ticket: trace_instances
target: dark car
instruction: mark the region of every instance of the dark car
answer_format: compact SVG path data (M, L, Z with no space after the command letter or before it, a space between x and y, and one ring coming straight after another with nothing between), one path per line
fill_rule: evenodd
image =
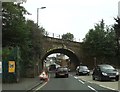
M87 66L78 66L76 69L76 75L89 75L90 73L90 71Z
M55 76L56 78L61 77L66 77L66 79L69 75L68 72L68 68L64 67L59 67L56 69Z
M119 73L113 66L105 64L101 64L103 65L98 65L94 68L92 76L93 80L100 80L100 81L104 80L108 80L115 79L117 82L119 79Z
M51 64L49 67L49 71L55 71L56 69L56 65L55 64Z

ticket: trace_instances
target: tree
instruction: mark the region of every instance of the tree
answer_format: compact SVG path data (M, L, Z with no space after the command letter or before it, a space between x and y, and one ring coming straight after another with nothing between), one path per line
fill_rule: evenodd
M12 46L18 46L20 47L21 55L21 66L23 70L22 71L23 74L26 74L24 73L30 66L30 68L34 68L35 63L39 61L37 60L41 58L40 57L42 50L42 37L44 33L44 31L45 31L43 27L39 28L38 29L37 24L36 24L31 20L27 20L26 22L24 15L24 14L28 14L29 13L25 10L26 9L19 4L17 3L3 3L3 10L2 8L3 16L3 28L2 32L3 36L2 37L3 43L3 47Z
M110 57L114 57L115 55L115 33L112 27L111 28L107 26L106 28L105 25L104 20L100 21L102 22L96 24L94 27L94 29L90 29L88 33L87 33L85 38L83 42L83 48L85 52L86 54L87 52L87 56L99 58L99 61L104 61L104 59Z
M114 27L115 32L116 36L116 47L117 47L116 51L116 55L118 59L119 62L120 58L120 18L118 17L116 18L114 18L116 22L113 27Z
M10 2L9 3L3 2L2 7L3 7L2 12L2 23L3 21L2 27L3 25L2 30L2 36L3 34L2 38L3 42L3 46L16 45L24 44L26 39L26 32L25 27L26 29L25 21L25 17L23 15L28 13L25 8L20 5L22 4L15 3L17 4Z
M74 35L68 32L68 33L62 35L62 39L64 40L68 40L73 41L74 37Z
M25 49L27 45L27 40L28 34L26 30L27 29L26 26L26 21L24 15L25 14L27 14L28 13L25 8L20 5L22 4L16 3L11 3L13 2L6 3L8 2L3 2L2 5L2 45L3 47L7 47L11 46L13 47L17 46L20 47L20 51L21 53L23 52L27 52L27 49ZM21 54L21 62L20 67L23 67L20 69L23 69L22 73L24 73L25 70L24 67L21 66L24 66L24 61L27 60L22 57L27 55L25 54ZM28 58L27 56L26 58Z
M29 31L29 37L28 38L29 46L33 48L33 50L36 54L34 55L39 54L40 57L40 55L42 51L41 52L42 48L42 40L44 29L43 27L39 28L37 26L32 20L28 20L27 23L27 31Z
M40 59L42 52L42 47L43 49L42 44L42 40L44 29L43 27L39 28L37 26L34 22L35 21L29 20L27 20L26 23L26 29L28 36L27 37L26 44L27 42L26 46L25 43L23 47L22 45L22 52L23 56L22 56L24 67L27 71L27 69L33 69L30 71L33 71L35 67L36 63L38 63Z
M114 27L117 39L118 38L120 38L120 18L118 17L116 18L114 18L116 22L114 25Z

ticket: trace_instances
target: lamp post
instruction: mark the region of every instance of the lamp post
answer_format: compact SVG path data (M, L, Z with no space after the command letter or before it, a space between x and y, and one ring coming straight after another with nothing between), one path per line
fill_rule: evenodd
M42 8L37 8L37 25L38 27L39 17L39 9L45 9L47 7L40 7Z
M120 37L118 35L117 37L117 41L115 42L117 42L116 46L117 46L116 52L117 62L118 66L116 67L120 68L119 67L120 62L119 64L120 54Z
M120 36L118 39L118 62L120 58Z

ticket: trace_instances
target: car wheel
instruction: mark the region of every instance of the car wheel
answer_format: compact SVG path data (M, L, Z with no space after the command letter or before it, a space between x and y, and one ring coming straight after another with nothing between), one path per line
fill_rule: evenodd
M96 77L92 76L92 79L95 80L95 78Z
M55 78L58 78L58 75L56 73Z
M119 81L119 77L115 77L117 78L114 80Z
M64 76L66 77L67 78L68 78L68 74Z
M99 77L99 81L102 81L103 80L102 77Z

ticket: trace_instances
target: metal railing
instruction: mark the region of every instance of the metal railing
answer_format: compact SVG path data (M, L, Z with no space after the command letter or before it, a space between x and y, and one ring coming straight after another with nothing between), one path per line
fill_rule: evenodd
M50 32L45 32L45 34L44 35L48 37L57 38L58 39L62 39L62 35ZM74 38L73 41L76 42L80 42L80 39L76 38Z

